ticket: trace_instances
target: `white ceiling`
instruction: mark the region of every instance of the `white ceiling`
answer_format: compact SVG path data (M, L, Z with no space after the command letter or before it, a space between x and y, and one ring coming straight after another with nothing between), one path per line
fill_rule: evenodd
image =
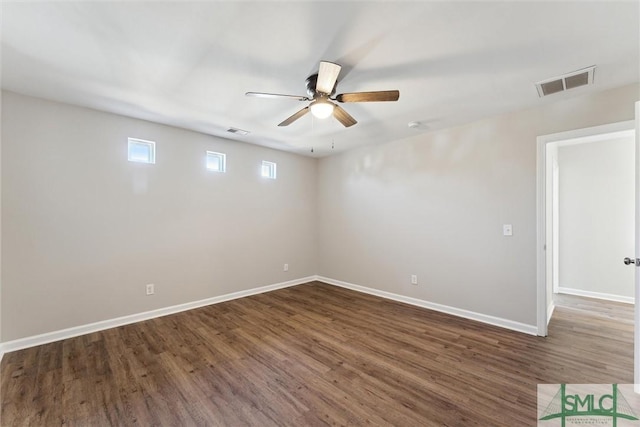
M639 2L541 2L403 2L365 1L227 2L59 2L2 2L2 87L7 90L182 127L214 135L309 155L321 156L363 145L390 141L507 112L639 81ZM394 103L342 104L359 123L345 130L335 119L317 120L309 114L284 129L276 125L306 104L300 101L246 97L244 92L253 91L305 95L305 78L316 71L320 59L342 64L337 93L397 89L401 99ZM596 64L595 85L539 99L534 82ZM229 126L251 131L244 138L226 132ZM423 121L429 129L408 129L409 121Z

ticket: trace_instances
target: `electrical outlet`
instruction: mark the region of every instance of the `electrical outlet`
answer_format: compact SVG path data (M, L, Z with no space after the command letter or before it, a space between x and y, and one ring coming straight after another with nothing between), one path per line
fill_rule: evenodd
M146 295L153 295L155 291L154 288L154 284L147 284L146 287Z
M283 271L287 272L289 270L289 266L288 264L284 264L283 269Z
M411 275L411 283L412 285L416 285L418 284L418 280L417 275Z
M506 236L511 236L513 235L513 231L512 226L511 224L504 224L503 227L503 235Z

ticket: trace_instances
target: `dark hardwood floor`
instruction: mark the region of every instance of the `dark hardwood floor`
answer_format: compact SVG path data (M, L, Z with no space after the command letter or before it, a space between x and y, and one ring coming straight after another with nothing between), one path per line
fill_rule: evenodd
M419 426L536 426L536 384L541 383L631 383L633 379L633 325L582 311L557 307L546 338L531 336L315 282L250 297L6 354L1 365L1 426L193 425L254 426L374 425Z

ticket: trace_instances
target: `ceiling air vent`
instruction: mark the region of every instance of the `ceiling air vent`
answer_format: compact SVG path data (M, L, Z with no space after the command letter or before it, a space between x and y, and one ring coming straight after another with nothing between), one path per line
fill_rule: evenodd
M593 84L595 65L586 68L562 75L541 81L536 83L536 87L539 95L541 97L564 91L578 87Z
M249 134L249 131L244 130L236 128L231 127L226 131L228 132L244 136L245 135Z

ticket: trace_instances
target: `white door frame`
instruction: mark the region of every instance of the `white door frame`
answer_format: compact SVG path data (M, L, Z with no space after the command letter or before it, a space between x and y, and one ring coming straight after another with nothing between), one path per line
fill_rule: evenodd
M627 133L636 129L636 120L631 120L616 123L540 136L537 139L537 336L547 336L547 328L550 315L547 303L547 271L546 248L552 249L552 241L547 246L546 237L547 224L546 203L547 196L546 191L547 179L546 175L547 165L547 144L563 141L564 143L596 141L614 133ZM635 325L636 337L640 329L638 325L640 319L638 281L636 279L636 291L635 300L636 316ZM636 384L640 383L640 362L639 358L640 346L636 338L635 357ZM640 167L636 166L636 175L640 174ZM638 149L635 156L639 156Z
M635 238L635 254L630 254L637 259L640 258L640 101L635 103L635 125L636 181L636 187ZM635 268L635 313L634 336L634 388L636 393L640 393L640 266L636 265Z

